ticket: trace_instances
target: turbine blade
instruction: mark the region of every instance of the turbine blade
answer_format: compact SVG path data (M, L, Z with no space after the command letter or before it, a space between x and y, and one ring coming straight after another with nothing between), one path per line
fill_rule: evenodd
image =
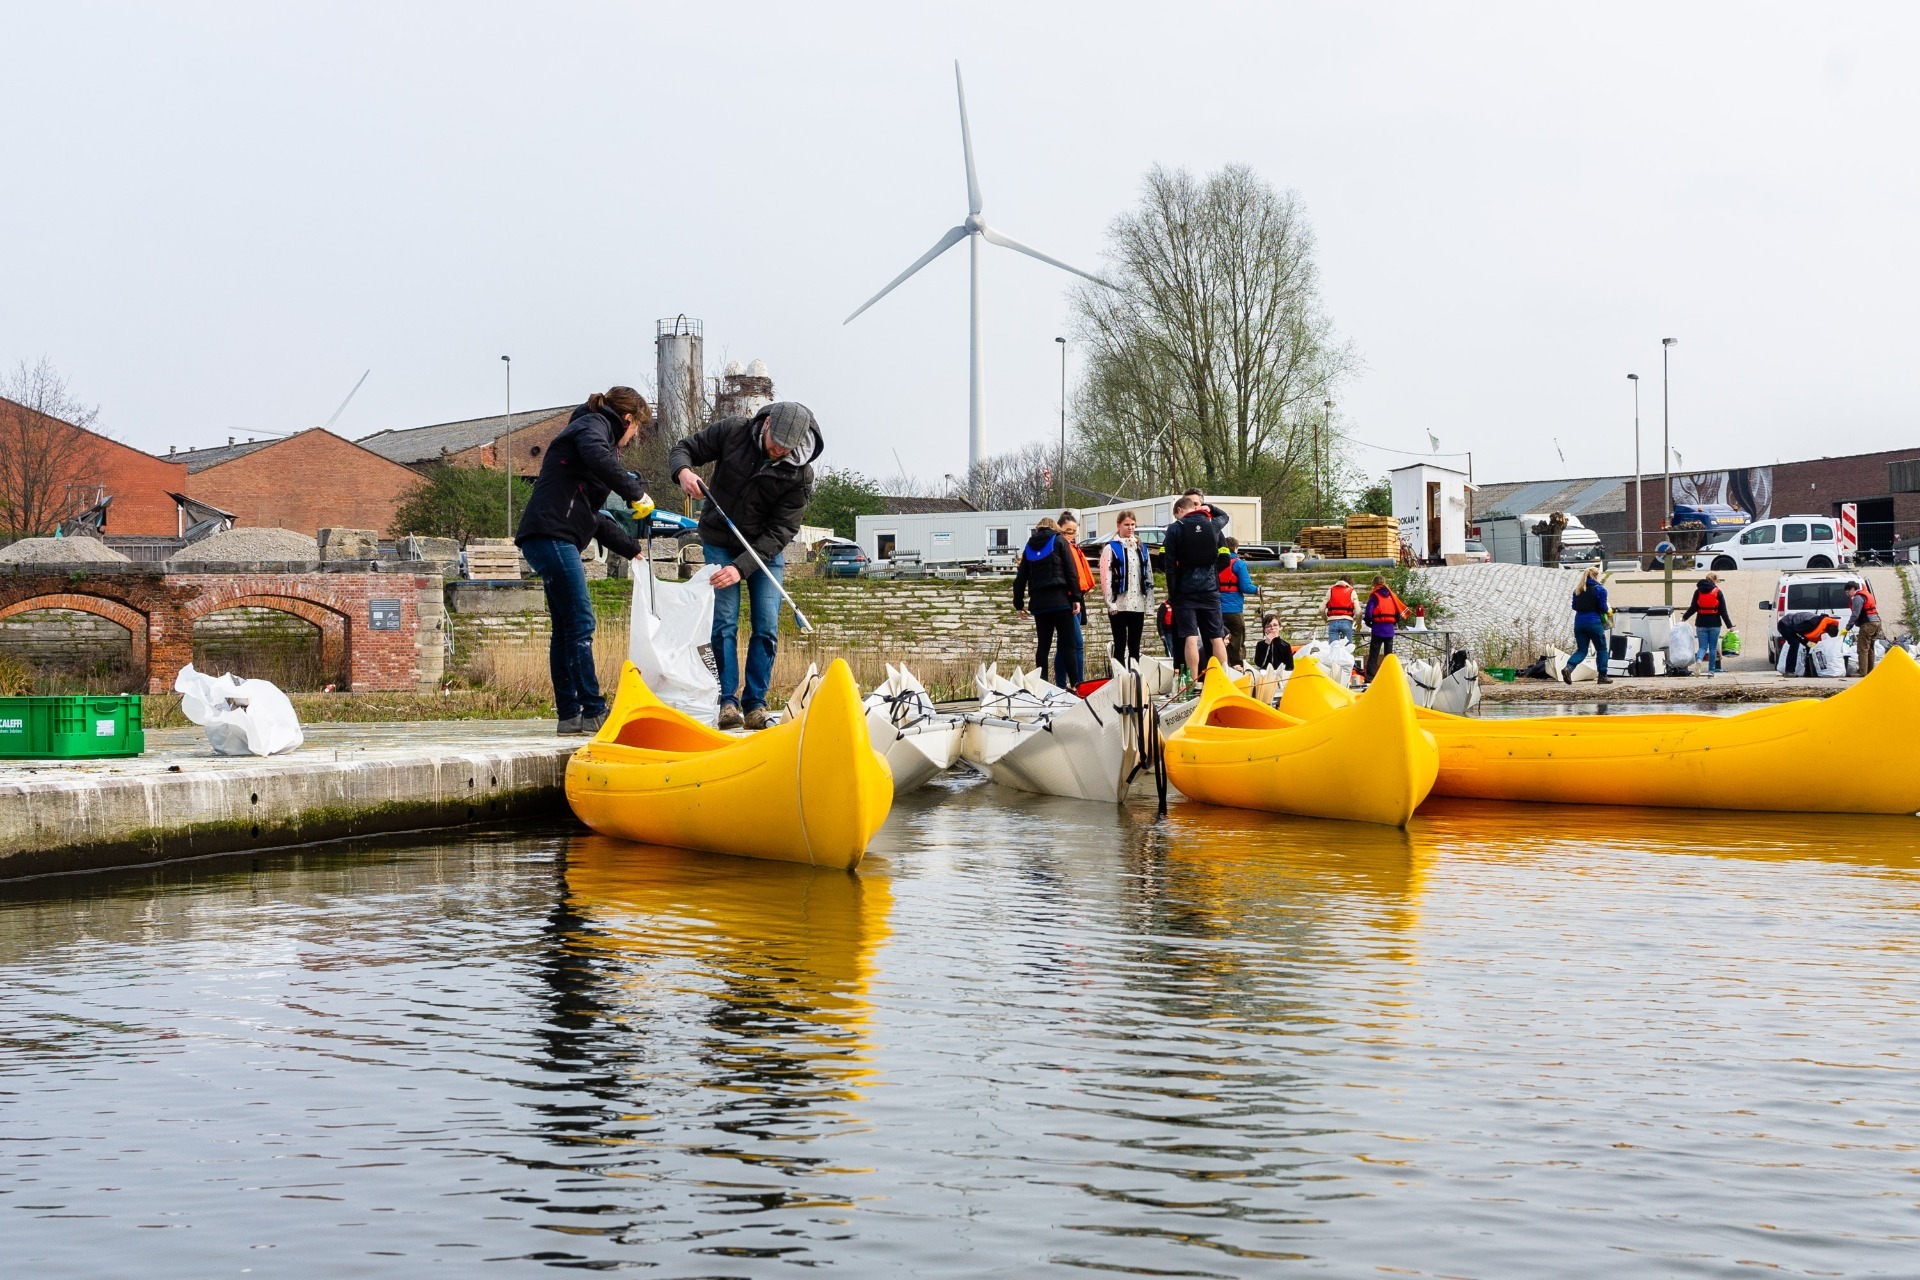
M981 229L983 236L990 243L1022 253L1038 260L1068 271L1110 288L1117 288L1110 281L1041 252L989 227Z
M956 59L955 65L956 83L963 140L963 145L970 214L979 215L983 208L983 200L977 180L960 66Z
M341 416L370 374L370 367L354 385L348 394L324 425L323 429L331 429Z
M923 267L948 249L967 237L969 231L963 226L956 226L948 231L934 246L848 317L842 324L848 323L873 305Z

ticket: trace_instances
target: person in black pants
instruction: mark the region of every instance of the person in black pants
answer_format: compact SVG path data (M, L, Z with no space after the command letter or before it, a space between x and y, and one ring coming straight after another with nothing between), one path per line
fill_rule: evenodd
M1255 646L1253 666L1258 669L1278 667L1291 671L1294 667L1294 655L1292 645L1283 637L1280 620L1276 614L1269 612L1261 617L1262 637Z
M1173 628L1177 643L1183 646L1186 665L1198 680L1205 674L1201 645L1204 640L1213 659L1226 667L1226 629L1221 615L1217 560L1228 518L1224 512L1216 514L1195 491L1189 491L1174 504L1175 521L1167 527L1165 541L1167 564L1168 595L1173 607Z
M1022 617L1032 617L1036 627L1036 664L1043 673L1047 671L1049 650L1053 650L1054 684L1072 690L1073 666L1076 656L1075 616L1082 604L1078 572L1067 543L1053 520L1043 518L1035 527L1022 552L1014 580L1014 607Z

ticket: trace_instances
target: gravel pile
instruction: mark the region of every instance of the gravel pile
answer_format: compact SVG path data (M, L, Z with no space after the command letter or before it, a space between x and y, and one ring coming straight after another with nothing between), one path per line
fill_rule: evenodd
M21 540L0 550L0 564L51 564L128 563L130 558L90 537L55 538L41 537Z
M317 562L319 558L318 542L314 537L289 530L271 527L231 528L185 547L167 562L170 567L183 567L195 565L258 562Z

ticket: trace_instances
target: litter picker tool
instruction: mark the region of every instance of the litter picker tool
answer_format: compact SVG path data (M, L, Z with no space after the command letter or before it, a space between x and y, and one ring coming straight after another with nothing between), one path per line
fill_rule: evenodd
M751 544L712 495L710 487L703 481L700 486L702 497L723 520L761 573L765 574L793 612L801 633L810 632L813 628L804 613L786 590L778 577L772 574Z

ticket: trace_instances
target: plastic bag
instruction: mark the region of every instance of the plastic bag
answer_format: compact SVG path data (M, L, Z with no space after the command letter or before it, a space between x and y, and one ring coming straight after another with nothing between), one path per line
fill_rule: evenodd
M1355 643L1344 639L1337 641L1314 640L1297 650L1295 656L1304 655L1314 657L1320 665L1323 673L1343 687L1350 684L1352 673L1356 665Z
M289 752L301 746L304 739L296 713L287 695L270 682L261 680L242 680L230 673L217 678L200 673L189 663L177 674L173 689L181 695L181 711L190 721L204 728L215 754L268 756Z
M1836 678L1846 675L1846 648L1838 636L1828 636L1812 645L1815 675L1824 678Z
M1692 624L1684 622L1675 622L1671 626L1666 647L1667 653L1667 666L1670 674L1684 674L1697 659L1699 655L1697 636Z
M1739 633L1729 627L1722 635L1720 646L1721 654L1727 656L1739 656L1742 644Z
M650 690L660 700L703 724L715 726L718 716L718 680L699 655L700 645L709 643L712 632L715 594L709 581L718 566L705 566L685 583L657 580L652 572L636 572L630 626L629 656Z

